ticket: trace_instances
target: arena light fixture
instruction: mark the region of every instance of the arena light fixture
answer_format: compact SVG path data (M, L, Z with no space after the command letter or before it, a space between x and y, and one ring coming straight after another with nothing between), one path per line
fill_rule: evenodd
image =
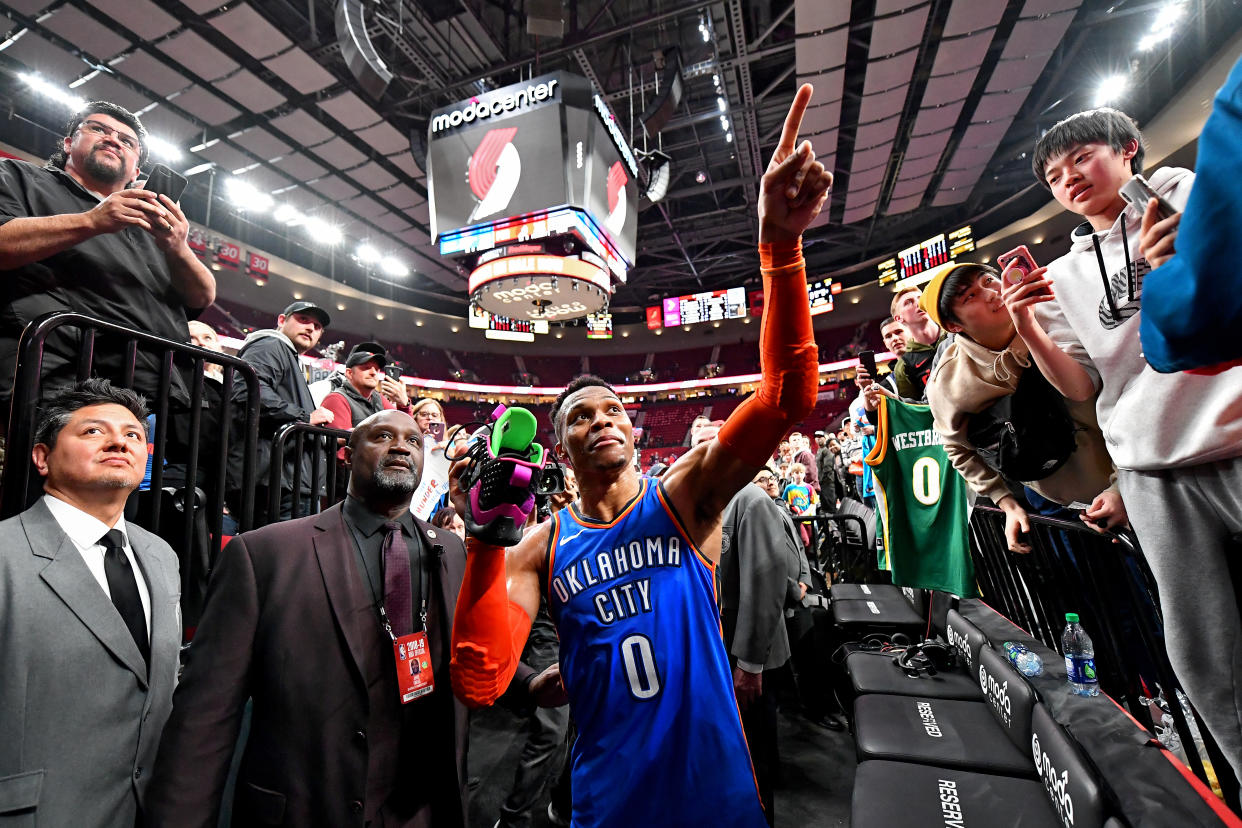
M238 208L251 211L268 211L274 206L274 200L270 194L261 191L248 182L238 178L229 178L226 182L226 190L230 200Z
M387 275L400 278L408 277L410 273L409 269L399 260L391 256L382 258L380 265L381 270Z
M333 246L343 241L343 234L340 228L319 217L312 216L306 218L304 225L307 233L315 240L323 244Z
M364 242L356 248L355 255L359 262L366 264L370 264L379 263L383 257L379 250L368 243Z
M1174 32L1178 23L1186 13L1182 2L1176 0L1165 4L1159 9L1153 20L1150 32L1139 41L1138 47L1140 51L1147 51L1162 42L1170 38Z
M43 96L60 103L70 110L76 111L81 109L86 103L84 99L49 81L36 73L21 73L17 76L29 87Z
M305 221L305 216L293 206L288 204L283 203L274 210L273 218L277 221L290 226L299 224Z
M95 78L100 74L101 70L97 68L86 74L78 78L69 84L69 89L75 89ZM0 46L0 50L4 47Z
M0 42L0 51L4 50L15 43L25 35L29 30L25 28L20 28L14 33L10 35L2 42Z
M1096 88L1094 102L1094 106L1099 107L1116 101L1123 96L1128 87L1128 77L1123 74L1115 74L1101 80Z
M167 161L176 162L181 160L184 156L180 148L174 144L164 139L157 136L148 135L145 142L149 153L153 156Z

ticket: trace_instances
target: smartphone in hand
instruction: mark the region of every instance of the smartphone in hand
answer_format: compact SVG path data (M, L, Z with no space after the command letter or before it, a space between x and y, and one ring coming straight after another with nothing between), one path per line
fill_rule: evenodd
M163 164L156 164L151 170L142 188L155 193L165 195L174 202L178 202L187 186L188 182L186 178Z
M876 381L878 377L877 367L874 350L865 350L859 353L860 366L866 370L872 381Z
M444 442L445 432L445 424L438 422L428 423L427 430L427 434L433 438L436 443Z
M1022 283L1038 266L1026 245L1021 245L1008 252L997 256L997 264L1004 273L1012 268L1013 272L1007 278L1008 283L1014 285Z
M1136 174L1119 189L1119 194L1141 214L1146 210L1149 201L1154 197L1157 201L1157 208L1160 219L1168 218L1178 212L1171 204L1158 194L1154 190L1141 174Z

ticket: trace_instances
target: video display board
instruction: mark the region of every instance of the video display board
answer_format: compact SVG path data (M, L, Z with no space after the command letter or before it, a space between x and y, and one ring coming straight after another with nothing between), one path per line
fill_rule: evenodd
M881 286L916 276L927 271L955 260L961 255L975 250L971 226L965 226L947 234L941 233L899 252L893 257L878 264L878 282Z
M566 207L579 210L630 266L636 255L638 193L636 160L623 135L585 78L557 71L433 111L429 128L428 173L432 239L436 240L465 228L481 228L518 217Z
M665 298L662 302L664 327L669 327L745 317L747 313L746 291L742 286L725 290L705 292L677 297Z
M611 313L604 312L600 313L590 314L586 317L587 333L587 339L607 339L609 340L613 338L613 326Z
M825 279L808 284L808 296L812 316L834 311L833 279Z
M657 330L664 327L663 320L663 311L661 306L657 305L647 307L645 311L646 321L647 330Z
M549 322L545 319L521 319L493 314L473 304L469 313L469 327L484 330L486 338L533 342L536 334L544 335L549 332Z

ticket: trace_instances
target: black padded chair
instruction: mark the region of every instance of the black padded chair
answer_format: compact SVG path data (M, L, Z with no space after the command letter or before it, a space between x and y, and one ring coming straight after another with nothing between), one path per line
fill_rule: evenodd
M850 825L854 828L905 828L909 826L974 825L998 828L1062 828L1062 824L1049 807L1047 794L1040 781L892 761L872 760L858 764L854 784Z
M929 825L981 825L990 828L1057 828L1071 824L1077 828L1125 828L1119 820L1107 816L1102 788L1094 772L1065 731L1050 716L1042 704L1034 704L1026 730L1031 733L1029 758L1038 764L1039 779L1030 780L952 768L879 760L862 761L856 772L850 825L854 828L900 828Z
M899 663L900 651L884 652L873 650L859 650L851 652L845 659L845 667L855 696L870 693L909 696L920 696L932 699L958 699L978 702L983 700L977 673L973 668L979 650L986 646L986 638L980 630L951 609L947 620L946 637L950 643L943 646L956 656L957 666L937 669L934 675L925 670L907 670Z
M926 626L919 593L911 591L914 596L913 602L905 591L898 588L891 588L896 592L883 592L869 596L863 593L857 598L838 597L838 589L847 585L834 585L832 589L832 610L834 622L843 629L846 638L874 633L890 634L900 632L917 640L921 638ZM876 586L870 584L867 588L874 593ZM847 590L842 590L841 595L849 594Z
M896 600L903 597L901 588L888 584L834 583L830 589L830 595L833 600Z
M947 612L944 633L945 639L950 647L956 651L965 670L977 681L976 668L979 653L989 646L987 637L978 627L964 617L955 608Z
M876 694L861 695L856 699L854 721L857 753L860 761L879 759L956 768L996 775L1033 776L1029 744L1031 709L1035 702L1033 690L1003 657L987 646L979 652L977 673L987 706L964 700Z
M1077 745L1060 724L1055 721L1042 704L1036 704L1031 719L1030 754L1034 760L1038 775L1043 782L1053 810L1060 815L1070 815L1066 823L1090 828L1103 825L1107 816L1104 796L1101 785L1092 766L1086 761Z

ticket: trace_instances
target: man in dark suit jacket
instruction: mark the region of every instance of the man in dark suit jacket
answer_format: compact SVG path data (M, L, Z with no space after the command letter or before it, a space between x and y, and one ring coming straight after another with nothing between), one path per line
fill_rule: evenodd
M734 689L766 818L771 826L774 818L774 781L779 764L777 740L777 697L774 674L790 659L790 645L784 619L784 608L796 605L805 594L809 573L793 521L784 519L775 501L758 485L751 484L736 493L724 510L721 528L721 557L717 574L722 631L733 672ZM702 428L695 436L695 444L716 438L719 428L713 425Z
M162 730L170 711L181 637L177 556L163 540L123 520L124 501L143 479L147 459L146 408L140 396L102 380L90 380L46 402L32 457L45 482L45 495L24 513L0 523L0 826L40 824L109 828L136 825Z
M212 577L202 620L196 633L161 746L149 797L151 825L214 826L246 699L254 698L253 719L239 774L232 814L233 825L465 827L467 713L451 692L448 673L450 632L466 554L459 537L413 518L408 505L422 469L422 434L410 415L390 409L365 419L351 434L346 456L351 472L347 501L322 513L244 533L227 545ZM410 678L409 662L397 663L393 638L423 627L420 617L424 605L430 657L418 674L433 673L434 691L403 703L398 694L398 668ZM389 575L399 572L408 560L403 588L395 588Z

